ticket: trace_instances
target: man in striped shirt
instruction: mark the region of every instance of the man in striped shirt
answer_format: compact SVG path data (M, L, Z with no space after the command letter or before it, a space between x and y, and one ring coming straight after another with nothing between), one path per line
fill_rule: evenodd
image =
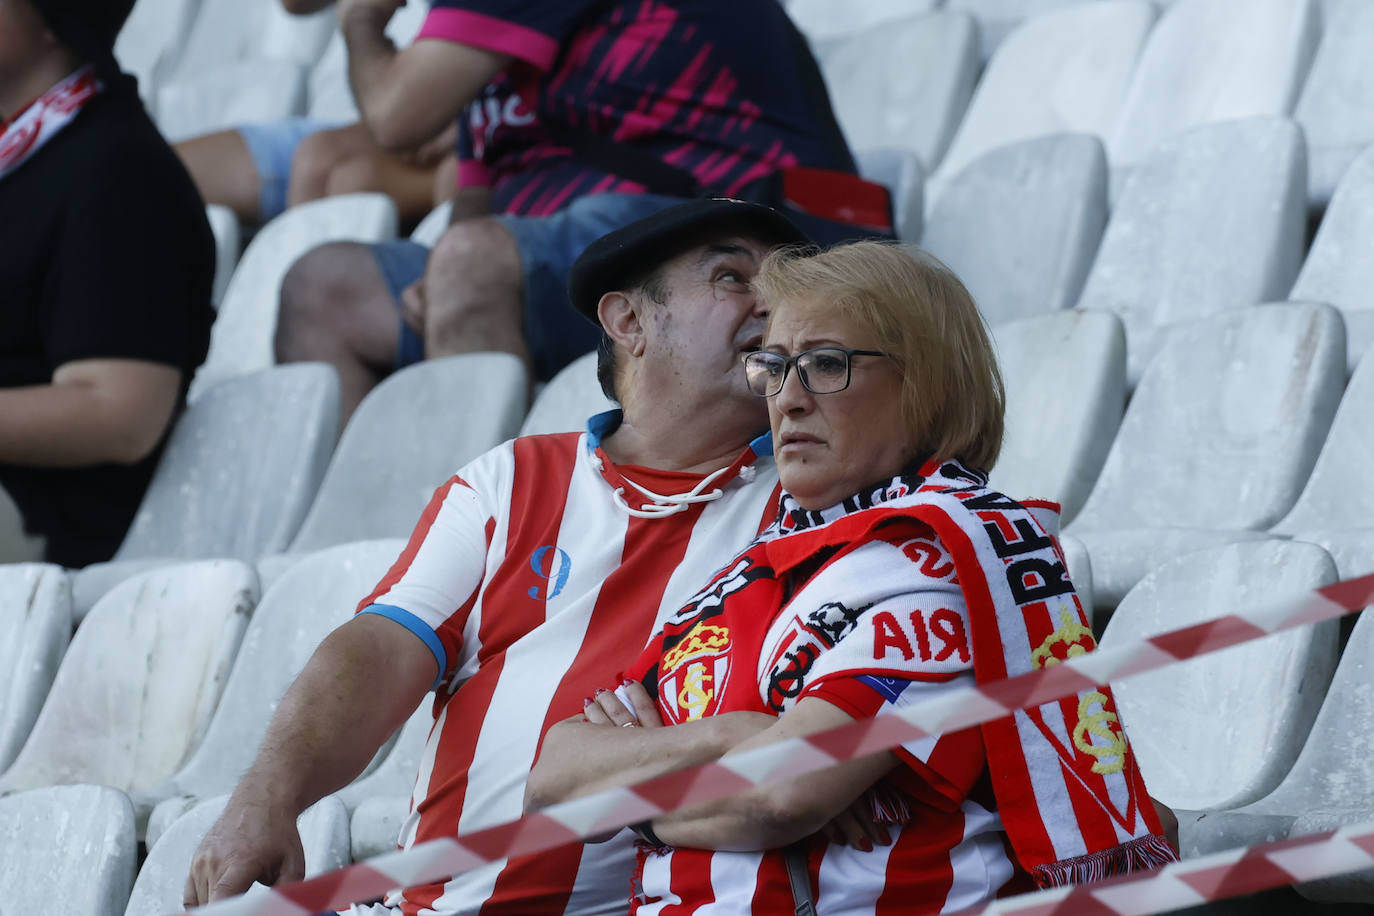
M575 264L568 287L573 304L604 330L600 376L623 409L592 418L587 433L518 438L473 461L438 490L402 554L353 619L326 638L279 706L256 759L196 855L185 891L190 906L242 892L256 879L269 884L302 876L303 858L294 820L310 804L351 781L431 689L435 718L401 839L403 846L518 818L528 772L547 727L576 711L608 671L629 667L656 628L772 517L777 486L762 401L748 392L740 355L758 347L766 315L749 284L763 256L773 244L804 241L801 232L772 210L735 201L697 200L664 210L598 240ZM624 838L588 853L576 845L526 861L503 861L445 882L407 890L358 914L589 914L625 912L634 853Z

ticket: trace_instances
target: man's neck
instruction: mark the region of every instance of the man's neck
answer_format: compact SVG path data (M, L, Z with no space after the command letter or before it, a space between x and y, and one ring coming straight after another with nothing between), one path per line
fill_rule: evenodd
M12 120L19 112L76 70L81 65L70 54L54 52L22 73L0 77L0 120Z
M651 467L656 469L689 473L707 473L732 464L756 436L765 431L766 425L741 418L731 418L709 410L696 411L692 416L678 416L669 411L637 411L627 404L622 424L601 443L609 457L617 464Z

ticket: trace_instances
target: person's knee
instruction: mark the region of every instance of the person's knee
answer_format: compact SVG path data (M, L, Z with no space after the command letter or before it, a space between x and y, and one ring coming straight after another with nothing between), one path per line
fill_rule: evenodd
M354 242L335 242L319 246L307 252L294 262L283 277L275 338L277 362L289 362L316 358L322 343L341 336L347 328L347 315L376 284L374 277L363 275L369 270L375 275L375 265L366 245Z
M341 159L331 168L325 181L325 196L381 190L381 177L376 158L368 154Z
M461 222L449 228L438 241L431 252L426 280L432 292L439 292L451 307L462 309L481 308L494 301L518 298L521 280L519 252L514 239L498 220L490 219L475 219Z
M345 159L344 152L332 131L322 131L305 136L300 140L292 154L289 175L290 196L292 205L326 196L331 175Z

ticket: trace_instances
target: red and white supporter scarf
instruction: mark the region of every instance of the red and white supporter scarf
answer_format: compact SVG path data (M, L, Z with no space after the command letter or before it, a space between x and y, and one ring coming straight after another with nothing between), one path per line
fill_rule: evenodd
M86 103L103 89L103 85L96 79L92 66L85 66L53 86L19 113L0 130L0 181L12 173L73 120Z
M818 556L864 540L887 521L912 518L929 526L952 557L969 612L975 678L984 684L1055 664L1096 648L1081 604L1069 580L1057 538L1058 506L1050 502L1024 505L986 487L986 476L951 461L930 461L910 473L860 493L841 504L819 512L802 509L784 493L779 520L759 537L769 542L767 555L779 577ZM1109 687L1101 686L981 726L998 809L1019 863L1041 887L1078 883L1176 861L1176 855L1165 839L1116 711Z

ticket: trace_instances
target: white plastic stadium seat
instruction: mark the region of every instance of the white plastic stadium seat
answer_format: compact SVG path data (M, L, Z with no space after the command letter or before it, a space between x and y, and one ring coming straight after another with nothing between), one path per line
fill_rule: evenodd
M1107 165L1100 141L1088 134L1059 134L1009 144L982 155L953 177L929 215L921 245L949 265L966 285L986 320L993 325L1068 308L1078 300L1107 222Z
M1091 133L1106 141L1116 122L1137 60L1157 15L1146 0L1104 0L1093 3L1083 3L1030 18L1009 34L988 63L946 155L933 179L932 203L939 199L941 186L980 155L1005 144L1061 132Z
M1286 299L1301 262L1305 228L1305 161L1302 134L1292 122L1282 118L1255 118L1200 126L1161 145L1149 159L1131 174L1112 212L1078 306L1116 311L1127 327L1128 383L1133 385L1157 347L1160 329L1230 308Z
M72 632L71 591L67 574L61 567L50 564L23 563L0 565L0 774L11 764L28 735L48 693Z
M875 26L837 41L820 61L838 122L852 148L897 147L916 151L928 172L938 165L967 106L978 73L977 32L972 20L965 14L938 12Z
M173 773L204 735L258 594L257 576L247 564L229 559L185 564L153 571L120 584L96 605L73 637L31 734L10 769L0 779L0 792L63 784L98 783L131 792L160 783Z
M1374 402L1374 359L1365 358L1349 382L1307 483L1292 510L1270 530L1321 545L1332 554L1343 578L1374 572L1374 478L1369 470L1374 467L1374 426L1370 422L1370 409Z
M201 0L137 0L115 42L114 52L122 70L135 76L138 81L140 95L151 112L157 86L172 72L180 58L195 17L199 9Z
M452 205L452 199L438 206L424 217L415 227L410 236L410 240L432 248L450 224Z
M921 237L924 217L925 172L919 156L912 150L892 148L875 149L856 151L854 155L859 174L868 180L877 182L887 187L891 195L896 233L899 239L914 241Z
M615 403L605 396L596 375L597 356L594 352L575 359L546 384L535 400L520 430L520 435L585 431L588 418L596 414L617 407Z
M1119 320L1108 313L1065 311L1003 325L993 330L1006 390L1006 428L1000 457L991 472L991 486L1017 499L1040 497L1061 503L1063 523L1070 522L1084 503L1102 467L1121 421L1125 400L1125 339Z
M359 602L371 592L404 547L402 541L379 541L338 546L307 557L287 570L263 596L249 624L223 690L223 696L196 751L168 778L135 796L140 813L165 800L186 807L174 797L208 798L231 791L251 763L269 720L283 694L325 636L352 617Z
M1164 11L1144 50L1108 146L1109 159L1113 168L1134 166L1144 160L1158 144L1191 127L1216 121L1265 115L1285 115L1292 111L1320 36L1320 19L1314 0L1180 0Z
M1370 146L1347 169L1328 206L1289 297L1296 300L1326 302L1341 310L1347 328L1347 364L1350 372L1374 343L1374 253L1368 245L1374 230L1374 146Z
M1374 705L1367 699L1374 690L1374 671L1369 662L1374 656L1374 616L1368 607L1356 621L1305 745L1290 771L1277 788L1254 803L1230 812L1213 812L1191 824L1180 817L1183 854L1196 855L1326 830L1345 822L1374 819L1374 756L1363 752L1374 729ZM1317 899L1374 903L1374 884L1365 872L1299 887L1300 892Z
M132 889L124 916L165 916L182 910L183 892L194 854L201 841L224 809L229 796L223 795L200 802L176 820L154 841L150 842L148 853ZM349 863L349 836L348 813L337 797L330 795L308 809L296 820L305 858L305 874L307 878L339 868ZM257 887L252 892L262 893L262 887Z
M945 8L964 11L975 17L981 37L981 58L986 59L993 55L1011 32L1023 23L1050 15L1059 8L1081 4L1083 0L946 0Z
M206 207L207 217L215 239L216 263L212 292L212 304L218 308L238 260L240 241L240 228L237 216L230 208L222 205L211 204Z
M841 4L831 0L791 0L786 4L789 15L805 35L813 40L835 38L868 28L889 23L932 11L940 5L940 0L865 0L857 4Z
M1374 142L1374 68L1369 67L1369 53L1374 44L1374 5L1364 0L1341 0L1326 3L1322 37L1294 110L1294 117L1303 128L1309 147L1309 202L1322 207L1329 201L1345 171L1360 152Z
M516 435L528 404L527 370L513 354L493 352L464 354L420 362L390 375L363 399L343 433L314 500L289 550L296 554L346 542L387 537L408 537L435 490L471 459Z
M133 812L125 794L104 786L82 785L37 789L0 799L0 886L4 897L0 910L20 916L36 909L68 916L119 916L124 910L133 883L138 854Z
M285 60L307 68L316 62L336 27L335 13L329 9L307 16L293 16L285 12L279 0L201 0L176 66L164 76L163 85L170 84L201 72L243 60Z
M1306 740L1337 662L1338 621L1330 620L1114 682L1114 695L1151 795L1171 807L1197 810L1235 807L1255 801L1272 791L1290 770ZM1110 618L1101 643L1106 647L1133 644L1148 637L1235 612L1244 612L1285 596L1295 596L1336 581L1338 575L1329 555L1312 544L1267 540L1227 545L1178 558L1155 569L1130 591Z
M193 402L214 382L266 368L275 364L273 347L282 279L292 264L307 251L326 242L345 240L376 242L396 237L398 212L391 198L381 193L359 193L331 197L290 208L262 228L244 252L225 293L212 329L209 354L192 382L189 397Z
M1204 547L1257 538L1289 511L1306 481L1331 422L1343 385L1343 333L1338 313L1329 307L1299 304L1272 304L1227 312L1174 328L1135 391L1094 490L1068 531L1084 541L1092 558L1098 607L1112 607L1150 569L1168 559Z
M306 72L298 63L281 60L238 60L182 76L157 88L157 106L159 131L172 143L246 123L277 121L304 112L306 95Z
M319 486L338 435L338 380L333 368L325 364L299 363L228 380L208 392L179 419L127 535L111 562L91 564L73 574L74 613L79 620L107 590L130 576L177 559L232 557L249 561L284 550L297 531Z

